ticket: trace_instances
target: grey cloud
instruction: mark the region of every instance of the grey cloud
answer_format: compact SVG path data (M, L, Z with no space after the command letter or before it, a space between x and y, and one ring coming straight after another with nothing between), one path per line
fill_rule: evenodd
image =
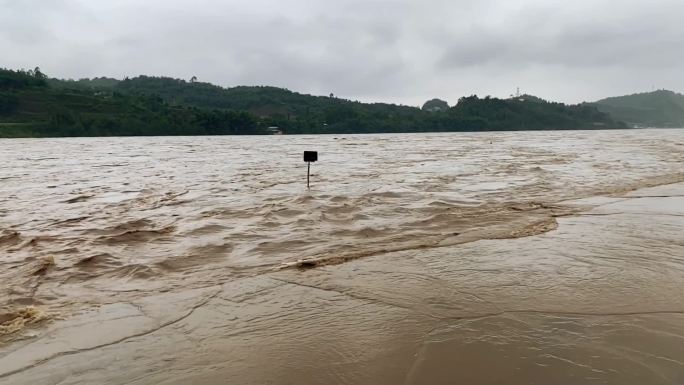
M684 79L678 70L684 58L684 25L679 21L684 12L684 2L673 0L638 1L586 0L565 1L553 0L341 0L333 2L310 0L193 0L151 0L143 2L132 0L0 0L0 51L12 54L3 56L0 67L42 67L47 73L60 77L162 75L186 78L193 76L222 85L269 84L317 94L335 93L343 97L371 101L390 101L416 105L429 98L439 96L455 102L459 96L472 93L506 96L518 85L545 98L574 102L647 89L653 85L684 91Z
M659 68L680 65L684 56L680 53L684 47L684 41L678 37L684 28L675 31L663 27L663 21L669 17L647 17L643 14L636 13L620 20L597 20L588 16L567 20L559 20L551 14L544 14L545 22L528 18L521 12L515 20L527 20L525 25L506 24L494 26L481 27L456 37L454 43L448 45L438 62L438 66L445 69L494 64L501 67L517 68L535 65L555 65L577 68L587 67L594 68L621 66L639 69ZM676 25L679 20L672 20L666 25Z

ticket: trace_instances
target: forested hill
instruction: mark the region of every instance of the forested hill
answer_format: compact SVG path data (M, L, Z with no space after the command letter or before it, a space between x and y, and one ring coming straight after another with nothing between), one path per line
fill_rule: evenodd
M259 121L251 114L240 111L211 110L169 105L158 97L141 95L129 95L111 90L91 89L80 87L65 88L56 86L38 69L23 71L0 70L0 137L86 136L184 135L260 134L265 132L259 125Z
M592 104L600 110L610 114L617 119L624 121L634 126L643 127L684 127L684 95L670 91L665 90L653 91L655 92L642 93L618 97L607 98Z
M296 120L325 121L329 124L355 113L374 116L385 116L389 115L402 118L420 115L421 111L414 107L380 103L366 104L328 96L318 96L306 95L280 88L264 86L240 86L232 88L224 88L208 83L161 77L138 76L138 77L114 82L109 78L84 79L77 81L51 80L50 82L54 87L113 91L129 95L142 95L159 97L169 104L211 109L247 111L261 118L268 118L279 121Z
M275 87L246 87L224 88L202 82L143 76L122 80L107 78L83 79L77 81L50 79L39 70L17 71L0 69L0 136L98 136L121 135L216 135L268 133L268 127L277 126L287 134L310 133L358 133L570 129L621 128L625 126L589 105L567 105L534 99L505 99L469 97L461 98L456 106L436 111L424 111L419 108L389 104L368 104L331 97L305 95Z

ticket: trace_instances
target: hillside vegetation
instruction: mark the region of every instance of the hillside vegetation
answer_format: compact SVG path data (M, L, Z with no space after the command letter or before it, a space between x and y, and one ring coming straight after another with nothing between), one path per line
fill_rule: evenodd
M37 69L29 71L0 70L0 136L99 136L122 135L214 135L267 133L269 127L278 126L288 134L412 132L621 128L625 126L589 105L567 105L536 100L484 98L473 96L461 98L456 106L435 112L424 111L416 107L377 103L363 103L331 97L305 95L276 87L244 87L224 88L207 83L160 77L143 76L121 80L106 78L71 80L50 79Z
M49 80L38 70L20 71L0 70L0 137L82 136L184 135L258 134L264 132L253 115L239 111L217 111L178 106L173 106L152 95L130 95L113 90L93 89L86 87L55 87L53 80Z
M593 103L599 110L609 114L619 120L624 121L633 126L644 127L684 127L684 95L670 91L665 90L653 91L655 92L642 93L618 97L607 98Z

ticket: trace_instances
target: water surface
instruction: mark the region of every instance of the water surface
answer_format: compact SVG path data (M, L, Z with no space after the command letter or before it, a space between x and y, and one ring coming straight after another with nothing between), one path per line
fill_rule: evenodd
M0 382L25 383L57 373L69 383L184 383L224 383L227 377L238 383L453 383L494 384L511 378L516 383L566 383L675 384L684 372L684 325L680 295L684 255L681 190L675 183L644 196L638 189L684 181L684 130L599 131L319 136L42 139L0 141L0 253L2 288L0 303L5 346L0 351ZM131 373L88 367L113 356L123 357ZM319 161L312 166L312 189L306 189L306 166L301 159L303 150L319 150ZM97 332L104 324L112 331L107 336ZM72 342L57 346L54 339Z

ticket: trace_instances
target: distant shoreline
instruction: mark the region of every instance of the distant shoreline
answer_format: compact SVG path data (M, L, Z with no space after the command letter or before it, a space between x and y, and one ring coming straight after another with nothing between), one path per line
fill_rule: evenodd
M658 127L640 128L585 128L563 129L533 129L527 130L523 129L481 130L437 131L396 132L363 132L341 133L302 133L278 135L264 134L235 134L213 135L209 134L187 135L133 135L77 136L3 136L2 127L6 123L0 123L0 139L49 139L72 138L138 138L171 137L255 137L310 136L337 136L366 135L403 135L428 134L487 133L510 132L560 132L565 131L569 132L574 131L623 131L646 130L657 129L670 130L683 129L684 127L680 128L662 128ZM18 124L14 123L10 125L30 125L30 123Z
M0 137L75 137L240 135L279 133L291 134L347 134L362 133L531 131L556 129L560 130L629 128L626 124L588 104L569 105L548 101L532 95L519 95L505 99L473 95L460 98L454 106L436 98L424 103L423 108L381 103L364 103L334 97L306 95L275 87L244 87L224 88L207 83L160 77L141 76L122 80L84 79L77 81L51 79L37 68L29 71L0 70L0 122L25 123L0 126Z

